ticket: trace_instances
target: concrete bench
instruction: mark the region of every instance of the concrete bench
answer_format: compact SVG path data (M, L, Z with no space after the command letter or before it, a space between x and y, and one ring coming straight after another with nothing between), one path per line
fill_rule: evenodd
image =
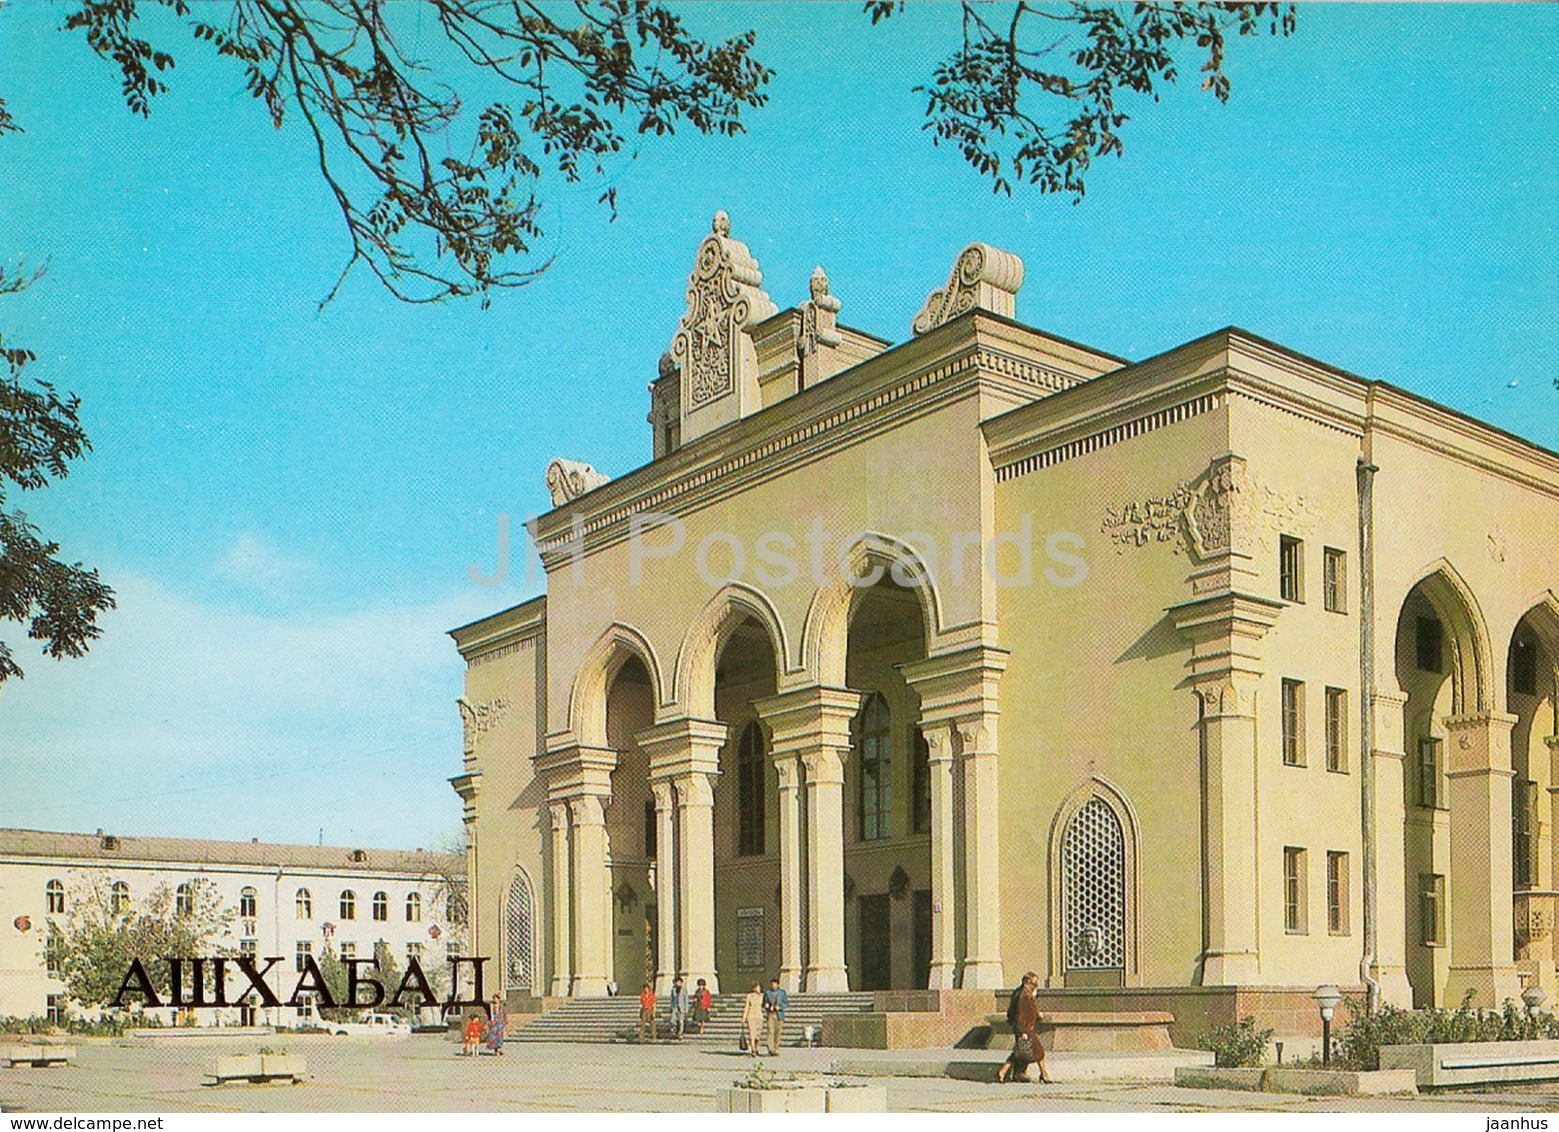
M1137 1052L1173 1049L1168 1027L1175 1021L1172 1013L1159 1011L1088 1011L1084 1012L1048 1012L1041 1015L1036 1032L1047 1051L1066 1052ZM991 1030L986 1049L1010 1048L1014 1034L1004 1014L990 1014L986 1020Z
M1419 1088L1440 1088L1488 1084L1559 1080L1559 1039L1518 1042L1495 1042L1381 1046L1380 1068L1413 1069Z
M0 1062L5 1062L9 1068L21 1065L36 1067L61 1066L66 1065L76 1057L76 1048L70 1045L9 1043L0 1045Z
M255 1083L282 1082L295 1083L303 1078L306 1072L306 1059L299 1054L246 1054L218 1056L206 1068L207 1085L216 1085L240 1081Z

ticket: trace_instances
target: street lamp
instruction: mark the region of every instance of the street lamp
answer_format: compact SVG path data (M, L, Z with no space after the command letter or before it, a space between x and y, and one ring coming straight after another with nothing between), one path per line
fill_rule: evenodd
M1539 1010L1546 998L1546 992L1541 986L1534 984L1527 987L1522 991L1521 998L1527 1009L1529 1016L1535 1019Z
M1342 993L1334 986L1329 984L1318 987L1311 997L1317 1005L1321 1016L1323 1031L1323 1066L1328 1066L1330 1062L1330 1035L1331 1023L1336 1006L1342 1001Z

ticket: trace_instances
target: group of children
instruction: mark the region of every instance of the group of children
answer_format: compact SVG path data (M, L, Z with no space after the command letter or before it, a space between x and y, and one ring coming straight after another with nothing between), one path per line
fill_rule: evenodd
M712 998L706 979L698 978L697 987L691 994L686 990L683 979L679 975L674 982L669 996L670 1004L668 1032L676 1039L696 1026L696 1033L702 1035L710 1015ZM652 985L647 983L642 986L640 997L640 1022L638 1036L640 1040L653 1039L656 1035L657 996Z

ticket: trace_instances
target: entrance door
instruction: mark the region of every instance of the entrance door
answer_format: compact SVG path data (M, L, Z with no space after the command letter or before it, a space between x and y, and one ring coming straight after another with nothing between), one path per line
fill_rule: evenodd
M928 888L913 892L914 987L919 990L928 988L932 954L932 893Z
M861 950L861 967L859 989L864 990L890 989L892 985L891 941L891 916L890 895L884 894L864 895L858 898L861 928L860 940Z

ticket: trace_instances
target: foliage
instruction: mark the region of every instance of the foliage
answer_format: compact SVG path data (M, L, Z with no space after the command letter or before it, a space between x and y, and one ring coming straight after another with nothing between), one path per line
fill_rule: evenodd
M123 100L132 113L147 117L175 71L170 26L232 65L274 126L301 118L304 136L348 231L351 252L324 305L355 265L364 264L397 298L414 303L477 294L485 306L493 290L527 284L551 264L536 251L544 234L540 190L547 176L575 183L589 176L606 186L598 198L615 218L617 188L609 178L632 138L664 136L685 125L704 134L732 136L744 131L744 113L766 105L770 71L754 56L755 30L713 43L694 36L667 4L650 0L584 0L548 5L522 0L425 0L417 5L371 0L231 0L221 7L182 0L75 0L62 24L119 71ZM1199 65L1203 87L1223 102L1231 95L1224 57L1230 36L1290 35L1296 23L1292 4L1073 3L1061 6L964 2L959 44L915 91L926 97L925 126L935 145L949 144L1002 193L1020 183L1081 198L1092 158L1121 153L1127 94L1156 98L1185 65ZM902 0L871 0L863 7L873 26L903 10ZM431 30L430 58L412 53ZM460 88L484 94L474 112ZM0 131L16 127L0 101Z
M427 0L416 8L372 0L233 0L219 20L211 7L178 0L78 0L63 27L83 32L90 49L119 68L125 105L135 114L149 116L152 98L165 92L174 56L149 40L142 9L166 9L197 42L240 69L248 91L279 129L290 112L302 117L312 151L349 232L352 251L340 278L361 262L399 299L425 302L522 285L547 268L547 262L516 268L505 257L528 255L543 232L536 189L548 164L569 183L589 172L600 178L631 135L667 135L684 123L705 134L741 133L743 110L764 104L770 73L751 56L754 32L711 44L694 37L665 4L636 0L546 5L515 0ZM453 64L451 81L506 88L513 101L492 101L470 117L461 94L413 52L426 26L441 33L440 53ZM615 188L608 187L599 199L615 211Z
M121 1037L131 1029L160 1028L164 1025L159 1015L113 1014L90 1019L67 1013L62 1025L56 1025L41 1015L0 1017L0 1034L49 1034L63 1029L71 1034L91 1036Z
M74 879L64 922L53 924L53 944L61 960L62 978L72 999L87 1007L104 1006L116 997L134 958L141 961L159 996L166 1002L169 990L169 957L214 956L232 953L219 942L235 917L235 909L224 906L214 884L200 876L190 881L190 906L181 909L175 890L165 883L157 886L138 904L116 903L108 875L95 874ZM125 1004L142 1002L138 995Z
M58 394L52 384L23 377L24 368L37 359L34 352L0 336L0 506L0 620L25 623L29 637L44 642L44 654L56 658L82 656L100 633L96 614L115 607L112 591L102 583L96 571L58 559L59 544L45 538L24 512L7 506L7 491L12 485L21 492L36 490L68 475L68 465L91 448L79 419L79 398ZM16 294L41 277L42 269L30 272L20 262L13 270L0 264L0 296ZM24 675L8 647L0 640L0 682ZM10 120L0 103L0 133Z
M1335 1040L1334 1063L1340 1067L1367 1070L1378 1069L1381 1045L1516 1041L1559 1038L1559 1019L1545 1011L1531 1017L1519 1004L1507 999L1500 1010L1474 1008L1471 1003L1473 993L1470 989L1457 1009L1406 1010L1386 1004L1373 1015L1367 1013L1363 1003L1347 1000L1351 1017Z
M1215 1066L1224 1068L1261 1066L1265 1059L1267 1045L1275 1030L1258 1028L1254 1016L1248 1016L1233 1024L1218 1027L1199 1038L1198 1047L1215 1053Z
M1092 158L1123 154L1120 128L1130 119L1120 103L1123 93L1158 98L1162 87L1176 82L1184 55L1201 58L1202 88L1226 103L1232 89L1224 67L1227 36L1290 35L1296 24L1293 4L1072 3L1062 7L1029 4L998 5L962 3L962 43L935 68L931 84L914 88L927 97L925 126L935 145L950 144L1001 193L1011 194L1014 180L1047 193L1066 192L1081 200ZM903 9L902 1L873 0L865 5L874 24Z
M777 1089L792 1087L797 1081L795 1074L778 1072L768 1069L760 1064L754 1064L746 1076L732 1080L734 1087L761 1090Z

